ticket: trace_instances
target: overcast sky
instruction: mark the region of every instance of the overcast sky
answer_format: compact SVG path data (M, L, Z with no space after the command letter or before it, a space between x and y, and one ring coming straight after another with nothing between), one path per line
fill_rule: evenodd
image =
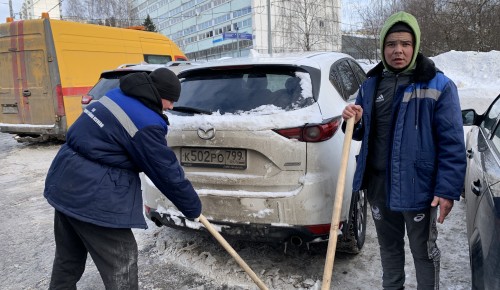
M9 5L9 0L0 0L0 23L5 23L6 19L6 18L10 16ZM12 0L13 12L18 14L20 10L22 5L23 0ZM19 19L19 15L15 15L15 19Z
M369 4L370 0L341 0L342 4L341 5L341 14L342 30L346 31L350 30L354 30L357 28L361 28L362 24L361 18L359 16L359 11L365 8Z
M341 0L341 4L342 16L341 15L342 29L345 30L350 30L354 27L360 27L360 21L359 17L357 17L360 7L366 6L369 1L367 0ZM6 17L10 17L9 6L9 0L0 0L0 23L5 23ZM15 14L15 19L20 19L18 14L21 8L23 0L12 0L13 6L13 11Z

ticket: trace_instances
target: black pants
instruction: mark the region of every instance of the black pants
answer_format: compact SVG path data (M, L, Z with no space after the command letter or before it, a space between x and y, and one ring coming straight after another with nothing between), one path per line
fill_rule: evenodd
M76 285L84 271L88 252L90 254L103 280L106 289L138 289L138 270L137 266L138 252L137 245L131 229L119 229L103 227L80 221L69 217L56 210L54 220L54 230L56 246L55 256L49 289L76 289Z
M404 238L406 226L410 247L414 262L416 272L417 290L432 289L439 289L440 252L436 244L437 234L436 220L437 208L430 208L425 210L412 212L400 212L392 211L387 207L386 194L385 177L383 173L382 175L370 175L368 183L367 197L370 204L378 238L380 249L381 259L383 271L383 289L404 289L405 277L404 265L405 261Z

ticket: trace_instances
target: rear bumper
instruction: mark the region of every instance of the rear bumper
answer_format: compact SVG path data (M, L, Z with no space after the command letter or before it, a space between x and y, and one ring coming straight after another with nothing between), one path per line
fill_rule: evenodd
M0 130L1 132L10 133L41 133L50 132L56 130L56 126L55 124L51 125L42 125L20 124L16 124L0 123Z
M223 235L232 237L241 240L246 240L264 242L281 243L290 242L298 247L304 243L312 243L328 241L329 234L315 234L310 231L304 226L279 226L268 224L249 224L233 223L210 221L213 226ZM196 230L206 230L202 227L196 228L189 226L189 221L186 223L185 217L179 216L173 216L169 214L159 213L153 209L149 209L146 213L147 218L153 221L158 226L164 225L172 228Z
M55 124L49 125L42 125L20 124L16 124L0 123L0 132L13 134L26 135L41 136L39 135L50 136L64 136L64 133L59 126Z

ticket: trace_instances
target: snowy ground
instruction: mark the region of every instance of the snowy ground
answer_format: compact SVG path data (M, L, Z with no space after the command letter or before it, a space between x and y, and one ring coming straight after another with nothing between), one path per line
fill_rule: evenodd
M52 159L59 148L59 144L42 144L32 145L16 143L10 135L0 133L0 186L2 195L0 208L0 289L47 289L49 280L54 251L52 228L53 209L48 205L42 195L45 175ZM139 265L141 289L258 289L247 275L213 238L203 234L156 227L150 222L148 230L134 230L140 248ZM231 245L266 284L271 289L320 289L325 259L325 246L312 245L310 251L290 249L285 253L282 246L229 240ZM500 52L481 53L467 52L450 52L434 58L438 66L457 83L461 98L462 108L476 108L481 114L500 92ZM460 200L455 206L445 223L438 225L439 234L438 243L442 251L441 274L441 289L470 289L470 273L465 224L465 204ZM331 289L380 289L381 270L377 243L372 221L369 216L366 243L361 253L357 255L336 254ZM79 289L104 289L97 270L89 258L86 271L78 285ZM407 289L417 289L411 255L407 251Z
M0 179L2 194L0 209L0 273L0 289L47 289L49 280L54 249L52 230L53 209L48 205L42 195L45 174L59 146L54 144L36 145L17 144L10 135L0 134L0 157L2 168ZM140 248L140 277L141 289L257 289L247 275L213 238L207 235L165 228L158 228L150 223L148 230L134 230ZM283 247L258 243L228 241L270 289L319 289L325 261L325 247L312 246L309 252L289 249L285 255ZM447 221L439 227L440 235L439 240L443 254L441 284L446 289L470 289L470 282L467 241L465 235L465 223L464 202L458 202ZM362 252L355 256L337 253L331 285L333 289L379 289L381 272L377 244L372 221L370 216L365 246ZM96 268L89 260L85 274L78 285L80 289L104 289ZM407 255L408 289L416 289L411 257Z

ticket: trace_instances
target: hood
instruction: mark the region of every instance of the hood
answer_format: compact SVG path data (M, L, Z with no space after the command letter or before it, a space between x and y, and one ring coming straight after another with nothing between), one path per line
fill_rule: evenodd
M138 100L146 106L152 110L157 113L169 124L167 116L163 112L163 107L160 95L154 85L152 80L149 75L145 72L139 72L137 73L132 73L124 76L120 78L120 88L123 93Z
M384 24L381 30L380 35L380 44L381 58L385 68L388 69L388 66L385 60L384 55L384 44L387 33L392 26L399 22L402 22L406 24L413 30L415 39L414 50L411 62L408 66L403 72L405 72L413 68L414 68L416 59L420 48L420 40L421 34L419 26L417 21L415 17L408 13L402 11L394 14L389 17Z

